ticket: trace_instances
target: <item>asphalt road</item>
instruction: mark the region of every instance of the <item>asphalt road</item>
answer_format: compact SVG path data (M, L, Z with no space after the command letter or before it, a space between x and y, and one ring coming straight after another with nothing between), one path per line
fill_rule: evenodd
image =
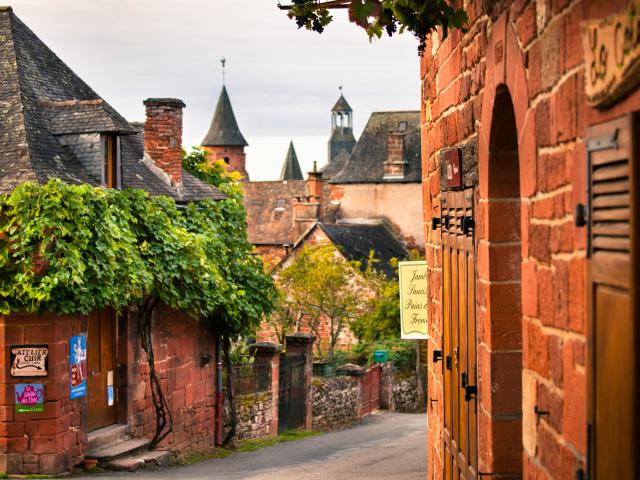
M368 416L358 425L349 429L276 445L252 452L233 454L226 458L208 460L194 465L126 474L122 473L96 474L80 478L107 480L122 480L131 477L138 479L237 480L354 480L362 479L409 480L426 478L427 456L427 428L426 415L392 413L384 412Z

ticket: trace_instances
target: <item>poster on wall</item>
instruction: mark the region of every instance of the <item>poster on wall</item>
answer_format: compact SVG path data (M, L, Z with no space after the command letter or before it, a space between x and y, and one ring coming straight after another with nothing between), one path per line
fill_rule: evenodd
M111 369L109 372L108 370L107 381L107 402L108 406L113 406L114 404L114 397L113 376L113 372Z
M399 279L400 301L401 327L401 339L419 339L423 340L428 339L428 299L427 276L427 265L426 261L410 261L406 262L399 262Z
M48 345L12 345L10 348L10 373L12 377L46 377L48 374L48 354L49 352Z
M70 381L71 385L70 396L71 399L82 397L86 395L87 391L87 383L86 379L87 369L87 335L82 333L71 337L70 342Z
M15 409L16 413L36 413L44 411L44 388L43 384L15 384Z

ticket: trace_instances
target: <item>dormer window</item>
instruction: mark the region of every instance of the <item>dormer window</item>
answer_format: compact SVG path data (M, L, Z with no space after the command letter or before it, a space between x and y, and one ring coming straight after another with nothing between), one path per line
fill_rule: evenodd
M102 156L101 185L108 188L121 188L121 157L120 136L113 134L101 134Z
M285 210L286 199L277 199L276 202L275 211L279 211L280 212Z
M407 129L408 125L406 121L400 121L398 125L398 130L399 132L403 132L407 131Z

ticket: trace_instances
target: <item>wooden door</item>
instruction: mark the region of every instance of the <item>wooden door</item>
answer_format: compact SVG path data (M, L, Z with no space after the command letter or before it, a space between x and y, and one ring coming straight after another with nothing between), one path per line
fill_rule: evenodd
M588 331L589 348L588 455L588 469L592 480L616 479L621 480L639 478L640 472L637 461L639 424L638 405L638 358L638 326L636 301L637 269L637 215L638 195L636 170L638 139L638 116L625 117L593 127L588 132L587 150L588 184L588 269L589 322Z
M90 431L116 423L117 418L116 409L116 388L115 381L116 359L116 313L109 310L102 312L95 312L89 317L87 329L87 362L88 430ZM113 401L109 402L108 387L110 383L113 387Z
M463 191L443 192L441 203L441 225L443 256L443 319L444 417L445 479L475 479L477 475L477 443L476 400L477 392L475 297L475 262L473 200L473 189Z

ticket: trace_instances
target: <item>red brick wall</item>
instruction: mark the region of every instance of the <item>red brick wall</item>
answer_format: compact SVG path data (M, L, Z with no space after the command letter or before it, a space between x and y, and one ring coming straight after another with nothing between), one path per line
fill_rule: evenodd
M574 478L576 470L584 466L586 447L586 239L584 231L574 227L574 205L585 200L585 131L588 126L640 108L640 95L638 91L611 109L600 113L586 106L580 23L585 18L601 18L624 8L627 2L615 0L608 2L570 0L493 2L476 0L468 2L469 28L467 33L451 32L446 40L433 35L421 60L422 98L423 195L426 244L431 297L429 350L442 349L442 274L439 232L430 230L431 217L440 216L440 153L445 147L459 147L471 141L477 142L480 183L476 184L476 210L478 377L479 472L520 474L526 478ZM429 479L443 477L443 391L441 364L429 364ZM496 149L513 128L516 149ZM536 419L534 407L551 413Z
M243 178L249 182L249 176L246 170L246 156L243 146L205 146L204 149L208 154L209 160L213 162L214 161L228 159L227 171L232 172L236 171L242 174Z
M182 177L182 109L185 105L182 101L175 99L148 99L144 101L146 108L146 119L144 129L144 149L154 161L157 166L170 176L172 183L177 184L181 183Z

